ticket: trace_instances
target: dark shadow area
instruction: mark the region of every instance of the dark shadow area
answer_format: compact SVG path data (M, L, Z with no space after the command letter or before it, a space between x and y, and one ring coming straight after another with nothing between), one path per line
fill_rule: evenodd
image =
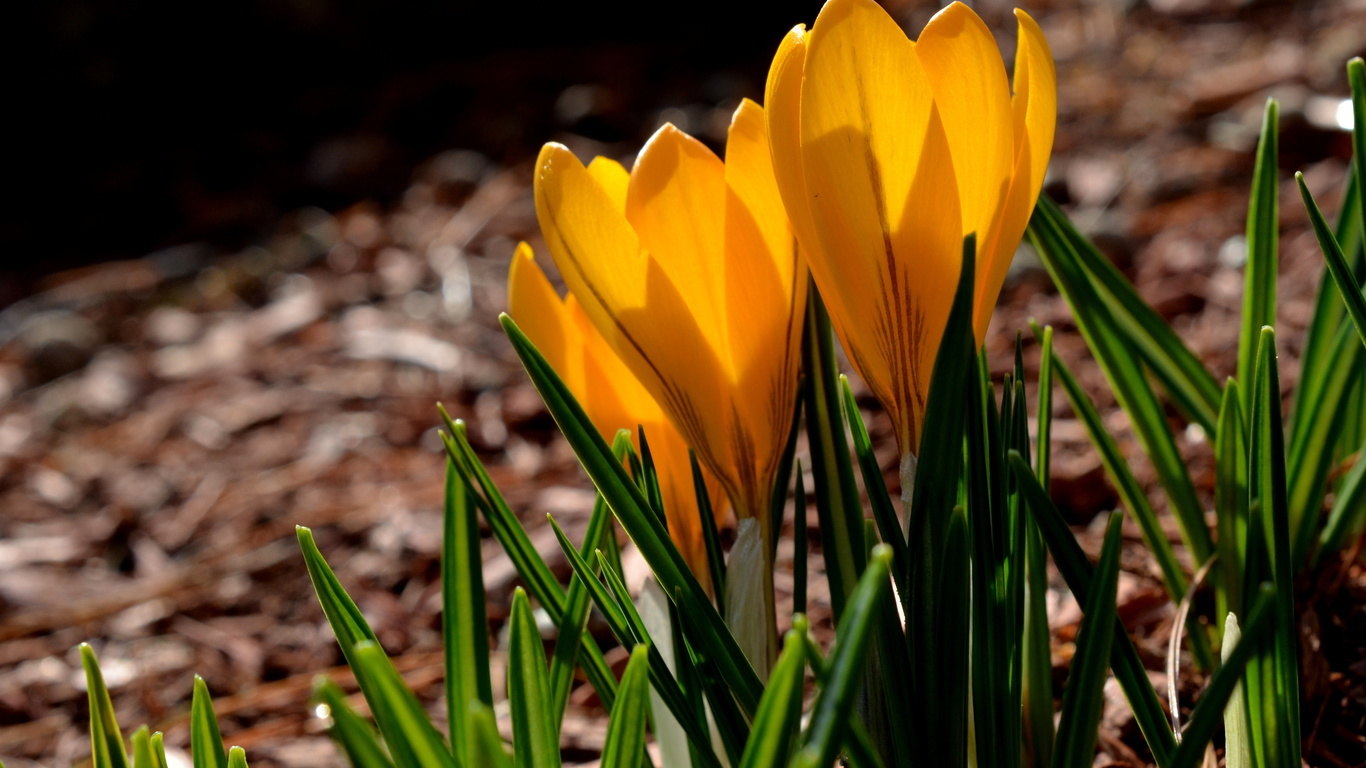
M760 94L771 50L787 27L814 18L820 3L762 1L737 12L733 4L710 0L673 9L636 3L490 2L379 2L324 0L175 3L158 0L60 0L25 5L14 27L20 43L9 51L11 136L7 166L8 203L0 209L1 306L25 292L20 283L56 269L113 258L137 256L189 240L229 248L257 239L286 211L308 204L330 209L362 199L390 200L405 189L415 165L447 148L470 148L501 164L526 160L546 138L567 130L604 143L642 140L662 107L699 103L713 104Z

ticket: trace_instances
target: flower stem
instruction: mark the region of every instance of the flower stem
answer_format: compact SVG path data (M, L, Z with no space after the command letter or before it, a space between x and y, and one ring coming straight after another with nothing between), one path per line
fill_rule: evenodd
M914 495L916 474L918 462L915 453L908 451L902 454L900 466L901 499L903 503L903 516L902 521L904 534L909 537L911 510Z
M739 519L736 540L730 554L725 582L726 600L726 622L761 681L767 682L778 644L774 595L773 569L769 554L772 550L766 543L759 520L753 516Z

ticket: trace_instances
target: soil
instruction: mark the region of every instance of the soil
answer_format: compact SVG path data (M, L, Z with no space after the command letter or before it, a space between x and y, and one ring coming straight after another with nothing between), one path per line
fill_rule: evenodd
M439 561L442 466L436 402L467 422L470 436L543 556L562 576L568 570L544 517L552 513L574 539L586 523L594 496L499 331L508 261L517 240L529 240L544 259L530 196L533 148L493 155L479 148L446 150L417 165L400 195L359 194L341 204L293 209L241 250L202 240L141 257L41 275L0 314L0 757L9 768L78 764L88 759L87 706L76 645L89 640L98 653L125 731L145 722L164 731L172 755L185 756L193 674L209 682L227 741L244 746L254 766L323 766L341 762L308 698L316 675L330 675L351 693L355 687L310 588L292 526L307 525L410 684L440 717ZM1350 155L1349 134L1336 121L1349 57L1366 53L1366 6L1359 0L1302 3L1154 0L1143 4L1046 2L1030 6L1052 44L1059 68L1059 131L1046 189L1103 248L1219 379L1233 373L1242 293L1241 250L1253 153L1265 98L1281 100L1281 261L1278 321L1284 387L1293 385L1299 347L1323 263L1289 174L1300 169L1326 211L1336 212ZM1310 766L1366 766L1366 562L1358 539L1345 557L1302 583L1305 759ZM612 104L639 104L648 81L613 74L556 95L587 109L537 139L564 141L580 153L628 157L663 116L717 143L735 103L689 95L666 109L626 118ZM1159 506L1155 479L1046 272L1022 249L1005 290L986 346L996 374L1009 370L1015 335L1032 319L1055 326L1057 347L1091 393ZM1055 398L1053 492L1089 555L1099 551L1101 513L1118 503L1082 428L1059 393ZM1118 606L1156 683L1165 691L1165 649L1174 613L1136 529L1126 530ZM573 692L563 738L567 765L593 765L605 734L603 712L586 684ZM1145 766L1151 760L1117 689L1107 699L1096 765ZM517 574L494 540L485 538L484 551L496 686L502 683L503 626ZM1060 694L1081 611L1056 577L1050 592L1055 681ZM828 640L831 620L817 541L810 561L812 626ZM1212 499L1212 460L1201 436L1187 430L1182 445L1201 491ZM890 483L897 479L889 426L865 392L859 392ZM978 7L1010 53L1015 35L1008 5ZM791 598L791 522L779 546L779 610ZM758 99L763 71L728 72L728 89ZM1204 682L1186 663L1178 683L1184 708L1196 700ZM910 29L919 29L933 9L900 2L891 7ZM645 566L627 552L628 579L640 583ZM1026 342L1028 375L1036 373L1038 349ZM620 669L626 656L614 647L607 658ZM614 138L593 128L610 118Z

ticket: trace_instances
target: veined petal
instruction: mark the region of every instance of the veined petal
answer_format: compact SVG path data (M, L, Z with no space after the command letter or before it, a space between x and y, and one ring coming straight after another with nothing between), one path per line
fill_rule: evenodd
M630 175L622 165L616 161L606 157L597 156L588 165L589 174L597 180L619 210L624 211L627 192L630 181Z
M724 305L724 244L726 187L724 163L705 145L668 123L659 129L643 148L632 172L626 200L626 215L651 258L675 286L691 314L724 365L730 364Z
M1000 222L982 249L982 268L979 279L979 291L976 296L974 326L979 341L984 337L1011 259L1018 245L1043 184L1053 143L1057 112L1056 70L1048 44L1036 22L1023 11L1017 8L1018 38L1012 105L1012 126L1015 139L1015 152L1010 186Z
M710 336L705 335L684 297L656 258L642 252L637 236L622 211L616 208L608 193L566 147L548 143L540 155L534 195L543 234L567 285L610 347L616 352L708 465L721 477L731 464L724 420L708 417L715 403L722 402L726 377Z
M806 188L800 139L800 112L803 71L806 58L808 36L803 25L797 25L784 37L770 67L765 90L765 113L775 178L792 227L799 241L808 252L819 246L811 216L810 198Z
M891 18L871 0L829 0L810 34L801 95L800 138L812 216L820 246L807 255L842 339L860 373L892 415L903 452L915 451L932 367L960 267L962 221L950 149L929 82L914 47Z
M671 536L703 585L709 583L709 572L694 491L687 444L653 398L602 337L572 294L561 299L535 260L531 247L521 242L513 255L509 278L509 309L518 323L570 389L604 439L610 440L623 428L635 433L637 426L643 426L653 452ZM719 523L726 512L726 502L718 484L708 473L709 500Z
M744 479L747 486L768 489L789 430L795 403L801 322L796 309L805 297L806 272L786 216L773 169L762 107L745 99L735 113L727 139L725 169L727 184L725 239L725 300L729 326L736 422L735 453L738 461L750 456L752 477Z
M961 2L954 2L930 19L915 47L932 87L951 150L962 208L963 232L976 232L981 245L987 245L1000 224L1014 166L1014 128L1009 87L1002 59L994 37L975 12ZM990 248L982 248L976 295L980 299L998 270L1003 277L1010 253L1003 259L992 259ZM990 317L991 306L985 305L985 316ZM978 343L983 342L984 327L978 335Z

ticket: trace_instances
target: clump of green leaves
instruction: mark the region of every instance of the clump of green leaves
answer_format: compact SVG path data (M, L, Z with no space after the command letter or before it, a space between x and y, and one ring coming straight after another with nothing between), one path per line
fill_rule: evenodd
M906 522L891 499L849 383L837 374L830 321L813 287L807 307L803 398L815 507L836 625L836 643L827 655L813 639L806 618L807 490L796 472L794 612L771 678L761 682L723 620L720 601L703 590L670 539L645 434L638 455L625 432L609 447L544 357L509 318L502 322L518 356L600 495L578 545L550 520L573 573L566 585L556 579L470 445L463 425L442 412L447 460L442 565L446 719L436 724L401 677L306 528L296 532L315 591L371 715L354 710L337 684L320 679L315 698L330 710L332 736L356 768L558 768L559 737L571 686L580 671L610 714L601 764L608 768L648 766L647 732L678 728L687 753L663 754L663 767L823 768L839 758L858 768L989 765L1083 768L1092 764L1106 678L1113 672L1159 767L1188 768L1200 764L1222 723L1230 765L1299 766L1299 725L1293 582L1302 570L1327 564L1363 523L1366 461L1336 473L1366 445L1366 312L1363 222L1366 218L1366 65L1349 64L1357 122L1353 172L1340 221L1331 228L1298 178L1330 270L1320 291L1289 426L1283 424L1274 331L1276 259L1276 105L1268 103L1249 210L1247 287L1237 373L1222 386L1051 201L1040 200L1029 232L1152 462L1192 560L1187 570L1163 535L1157 514L1090 400L1052 348L1052 329L1035 328L1041 351L1035 436L1030 437L1022 342L998 393L971 327L975 242L965 239L960 281L933 373L920 457ZM1187 573L1209 566L1217 600L1215 622L1190 621L1186 634L1195 662L1211 676L1183 731L1174 731L1115 607L1122 515L1137 521L1174 603L1188 602L1196 583ZM1092 438L1128 512L1111 514L1098 563L1090 563L1047 493L1053 378L1058 379ZM480 550L480 517L523 579L512 600L507 653L511 745L497 731ZM134 732L130 759L92 650L81 647L91 700L92 758L96 768L166 768L160 733ZM1056 729L1046 607L1046 559L1048 554L1085 611ZM1210 530L1152 376L1188 421L1212 437L1218 472L1214 530ZM195 680L190 740L196 768L246 768L242 749L225 750L204 682ZM617 527L638 547L666 604L663 618L641 611L623 583ZM723 595L727 566L698 472L698 498L715 595ZM585 623L594 607L630 657L619 681ZM795 428L772 494L773 530L782 527L797 442ZM558 629L549 656L531 612L534 600Z
M1294 584L1305 571L1337 562L1345 543L1366 524L1366 463L1358 459L1366 445L1366 303L1362 293L1366 165L1366 69L1359 58L1347 65L1355 113L1354 160L1337 225L1329 226L1298 173L1296 179L1328 264L1305 340L1301 369L1288 420L1283 417L1274 323L1278 266L1277 103L1268 101L1258 148L1246 232L1248 258L1237 372L1222 385L1114 267L1071 224L1052 201L1040 199L1028 235L1073 311L1077 324L1154 467L1190 558L1190 572L1210 569L1217 614L1204 623L1193 612L1186 630L1195 664L1210 673L1221 665L1212 650L1225 626L1242 626L1245 646L1262 599L1273 593L1274 631L1252 643L1238 705L1230 709L1228 753L1258 766L1300 766L1300 697ZM1055 355L1051 361L1075 410L1099 450L1106 472L1139 525L1173 603L1189 601L1194 588L1144 492L1086 394ZM1215 525L1208 525L1158 388L1194 428L1212 440L1216 466ZM1160 747L1146 726L1144 733L1162 765ZM1234 659L1226 637L1224 668ZM1208 699L1221 678L1217 675L1202 699Z

